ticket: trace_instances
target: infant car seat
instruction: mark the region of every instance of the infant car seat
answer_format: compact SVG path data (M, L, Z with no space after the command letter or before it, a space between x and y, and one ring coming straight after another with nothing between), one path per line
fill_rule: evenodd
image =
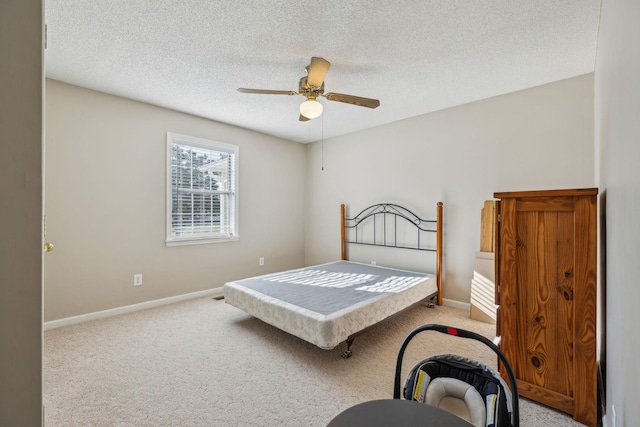
M405 338L399 353L396 367L394 387L394 399L400 399L400 379L403 356L408 344L414 336L423 331L431 330L454 336L473 339L482 342L496 352L506 370L512 388L512 392L499 374L482 363L458 355L446 354L433 356L423 360L413 367L404 382L403 393L404 398L439 407L464 419L476 427L518 427L519 423L518 395L516 380L509 362L499 348L488 339L473 332L441 325L430 324L418 327Z

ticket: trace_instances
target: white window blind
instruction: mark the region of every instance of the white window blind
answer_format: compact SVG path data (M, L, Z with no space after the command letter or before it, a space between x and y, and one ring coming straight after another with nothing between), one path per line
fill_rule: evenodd
M207 243L212 241L233 240L238 238L237 178L238 146L171 133L167 133L167 234L166 239L167 245L180 244Z

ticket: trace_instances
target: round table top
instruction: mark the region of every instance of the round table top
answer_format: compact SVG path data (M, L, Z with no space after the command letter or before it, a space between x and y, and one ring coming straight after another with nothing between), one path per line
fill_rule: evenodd
M374 427L405 426L417 427L421 426L428 427L472 427L474 426L461 418L439 408L415 401L395 399L385 399L364 402L351 407L338 414L326 427L356 427L361 426Z

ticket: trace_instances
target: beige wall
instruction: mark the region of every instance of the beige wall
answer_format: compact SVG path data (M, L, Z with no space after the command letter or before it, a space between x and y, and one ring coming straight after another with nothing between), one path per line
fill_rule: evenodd
M46 80L46 211L48 240L55 244L55 249L45 260L45 321L52 320L220 287L227 281L304 265L304 211L306 180L305 149L303 145L153 106L53 81ZM239 181L240 239L236 242L170 247L165 247L166 131L235 144L240 147ZM143 286L133 287L133 274L143 274ZM265 257L265 267L258 267L258 257Z
M435 202L443 200L445 209L444 234L445 298L469 303L474 255L480 244L480 211L484 200L491 199L495 191L590 187L594 185L593 111L593 74L582 76L409 119L325 141L308 146L308 217L310 226L306 228L306 264L312 264L339 258L339 203L345 203L357 211L377 202L395 202L413 208L414 212L435 215ZM420 268L420 262L430 262L434 257L423 254L421 260L403 250L385 254L366 252L354 247L351 252L359 251L363 262L375 261L404 267ZM324 157L324 171L320 169Z
M3 137L0 158L0 180L2 191L0 199L0 297L0 426L39 426L42 421L42 194L42 109L43 83L42 40L42 0L1 0L0 8L0 133Z
M595 76L595 109L597 167L600 192L601 211L604 216L601 229L601 243L607 252L601 251L606 262L601 277L605 287L606 337L603 354L606 391L606 412L605 427L614 426L612 406L617 414L616 427L639 425L638 385L640 381L640 366L637 359L640 354L640 333L635 322L640 292L638 281L640 274L640 172L637 164L640 159L640 41L640 3L636 0L604 0L603 5Z

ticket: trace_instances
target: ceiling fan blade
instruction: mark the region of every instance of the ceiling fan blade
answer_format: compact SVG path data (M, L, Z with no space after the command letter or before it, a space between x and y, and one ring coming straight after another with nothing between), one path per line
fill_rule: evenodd
M304 122L302 121L307 121L311 120L307 117L301 114L300 113L299 120L299 121Z
M308 68L308 78L307 80L309 85L317 87L321 86L330 67L330 63L324 59L320 57L312 57L311 62Z
M240 92L244 93L263 94L269 94L290 95L299 95L299 93L294 91L278 90L271 90L255 89L241 88L236 89Z
M367 98L337 93L328 93L323 96L328 100L340 102L347 103L354 105L361 106L369 108L375 108L380 105L380 101L376 99Z

